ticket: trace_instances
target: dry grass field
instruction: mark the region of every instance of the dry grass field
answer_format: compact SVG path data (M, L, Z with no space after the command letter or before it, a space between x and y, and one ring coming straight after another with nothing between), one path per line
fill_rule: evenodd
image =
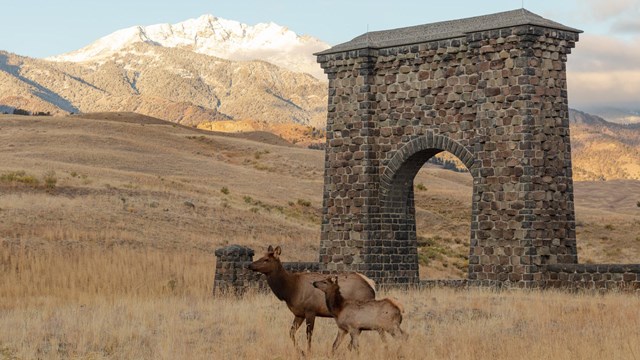
M89 358L154 359L298 358L287 336L292 318L285 306L270 294L253 294L239 301L232 298L212 298L211 291L215 264L214 249L235 242L261 251L269 244L282 244L284 261L317 261L321 207L323 152L297 148L270 134L224 135L197 130L131 114L100 114L92 116L52 117L0 116L0 358L19 359ZM627 359L640 358L638 296L625 294L568 294L552 292L501 292L438 289L392 293L403 301L407 309L404 327L411 335L407 342L390 341L388 349L377 343L377 335L364 336L360 359L408 358L499 359L505 358ZM422 276L432 278L461 278L466 268L472 181L470 175L427 166L416 176L416 202ZM640 181L576 182L577 228L581 262L640 262ZM318 320L312 358L326 358L336 329L331 320Z
M293 359L303 358L288 339L288 331L292 317L285 304L280 302L271 294L252 294L240 300L224 297L211 298L205 290L202 294L185 296L173 295L103 297L95 295L62 302L53 295L42 298L31 297L0 313L0 357L24 359ZM640 355L639 298L628 294L591 295L550 292L493 292L485 290L455 291L448 288L406 292L392 292L406 306L402 328L410 334L406 340L390 339L386 347L380 343L377 333L365 333L361 338L360 354L349 353L343 343L335 358L377 359L635 359ZM331 345L337 331L332 319L317 319L310 359L329 359ZM304 335L300 329L297 340L304 345Z

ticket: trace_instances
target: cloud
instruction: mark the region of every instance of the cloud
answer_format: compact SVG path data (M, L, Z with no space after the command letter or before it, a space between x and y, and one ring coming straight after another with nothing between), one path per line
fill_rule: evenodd
M623 70L640 70L640 37L636 37L628 40L619 39L612 36L582 34L579 41L569 57L568 64L569 71L586 72L605 72Z
M589 6L590 14L594 19L602 21L602 20L606 20L627 14L628 12L638 8L638 0L587 0Z
M605 25L609 30L611 34L640 34L640 0L586 0L587 6L582 8L581 12L589 19L593 22L601 25Z
M614 32L623 33L640 34L640 18L634 16L632 19L621 19L613 23L611 30Z
M640 95L637 93L640 88L640 71L617 71L613 72L594 72L568 73L568 83L569 105L576 108L588 106L605 106L628 105L634 104L636 108L640 107Z
M636 104L640 108L640 37L625 41L608 36L588 35L582 35L575 48L569 56L567 65L570 106L578 107L588 105Z

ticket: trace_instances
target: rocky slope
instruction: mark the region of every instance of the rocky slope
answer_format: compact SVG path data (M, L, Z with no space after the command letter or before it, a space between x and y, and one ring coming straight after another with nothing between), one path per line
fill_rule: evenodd
M115 53L98 61L85 63L55 62L28 58L0 51L0 103L5 109L20 108L35 112L49 112L53 114L76 112L131 111L187 125L195 126L203 122L215 120L247 120L272 123L291 123L316 127L321 127L325 120L326 106L326 85L308 74L296 73L263 61L252 61L242 62L226 60L178 48L168 48L145 43L135 43L122 52Z
M640 124L622 125L608 122L599 117L575 110L570 110L573 171L575 180L598 180L631 179L640 180Z

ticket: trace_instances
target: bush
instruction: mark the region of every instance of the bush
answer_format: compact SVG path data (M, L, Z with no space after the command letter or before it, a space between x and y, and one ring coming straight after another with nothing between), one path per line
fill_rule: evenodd
M13 112L14 115L30 115L32 114L28 111L23 109L16 108Z
M51 189L55 188L56 184L57 184L57 180L55 171L52 170L45 173L43 178L45 185L46 188Z
M38 179L32 175L26 174L26 172L21 170L22 171L14 171L6 173L0 175L0 182L9 183L19 183L27 185L36 186L39 184Z
M230 193L229 189L226 187L222 187L220 191L224 194L227 195Z
M421 191L425 191L427 190L427 186L426 188L422 183L419 183L415 186L417 190Z
M308 200L302 199L298 199L297 202L298 205L306 207L310 207L311 206L311 202Z

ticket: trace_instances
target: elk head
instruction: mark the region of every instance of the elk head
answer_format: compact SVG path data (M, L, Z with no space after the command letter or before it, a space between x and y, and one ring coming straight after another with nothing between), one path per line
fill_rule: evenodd
M326 293L330 291L330 290L334 290L338 288L338 277L336 276L331 276L321 281L317 281L313 282L313 286L321 290Z
M270 245L267 250L267 252L264 256L250 264L248 268L253 271L259 272L264 274L268 274L274 271L281 266L279 257L281 253L281 249L279 245L275 249Z

